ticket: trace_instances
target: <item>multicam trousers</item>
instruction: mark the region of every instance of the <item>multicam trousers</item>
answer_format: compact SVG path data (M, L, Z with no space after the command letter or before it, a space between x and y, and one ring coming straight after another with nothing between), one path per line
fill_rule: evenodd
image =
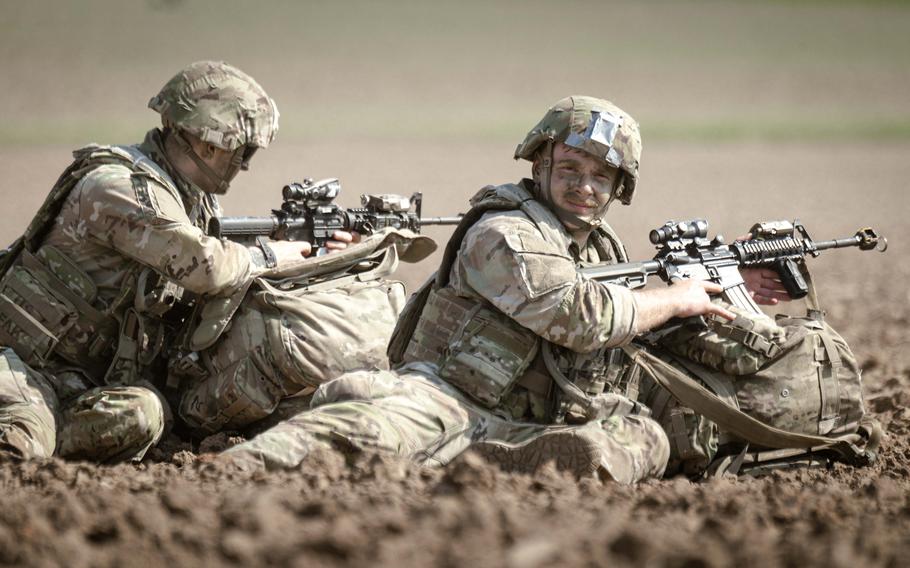
M42 374L28 367L10 348L0 350L0 453L24 459L49 457L56 455L67 458L107 462L138 460L159 440L165 428L164 406L153 390L136 386L99 387L88 389L75 373L65 373L58 377Z
M442 465L449 462L476 442L494 440L517 444L531 440L540 435L562 429L582 431L602 448L602 470L619 483L630 483L661 476L667 463L669 449L666 436L656 422L642 416L617 416L576 426L523 423L502 418L468 400L458 391L434 375L430 366L415 364L400 373L381 371L349 373L320 387L316 392L309 410L292 417L249 441L227 450L223 457L253 467L294 468L304 461L313 448L330 446L390 453L406 457L422 465Z

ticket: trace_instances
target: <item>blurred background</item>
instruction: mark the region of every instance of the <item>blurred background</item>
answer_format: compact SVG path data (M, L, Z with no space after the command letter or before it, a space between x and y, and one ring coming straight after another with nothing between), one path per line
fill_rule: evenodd
M569 94L588 94L613 100L641 122L644 141L641 183L632 207L614 206L613 221L635 256L651 255L646 231L670 218L707 217L714 230L735 237L760 219L800 217L817 238L851 235L860 226L873 225L892 236L892 247L902 251L898 233L907 229L910 154L910 4L904 2L831 0L773 1L668 0L608 1L416 1L82 0L78 2L5 2L0 27L0 193L0 241L9 242L19 235L70 157L70 151L87 143L136 143L158 119L146 102L180 67L200 59L223 59L250 73L275 98L281 111L281 130L274 146L256 157L251 171L238 177L224 203L228 215L264 215L279 204L281 186L304 177L340 177L344 190L342 205L354 206L362 192L425 192L425 213L436 216L464 210L468 197L485 184L515 181L528 172L528 165L511 160L515 146L551 103ZM875 277L885 257L859 261L863 274L851 273L851 263L824 269L848 278ZM434 269L435 259L401 272L411 288ZM450 229L427 228L443 244Z

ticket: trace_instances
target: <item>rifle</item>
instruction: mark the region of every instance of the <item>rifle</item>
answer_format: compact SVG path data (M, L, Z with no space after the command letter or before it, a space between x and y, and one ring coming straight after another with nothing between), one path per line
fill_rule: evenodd
M864 251L876 249L883 253L887 248L887 240L871 228L862 228L851 237L824 241L813 241L799 220L756 223L750 230L751 239L726 244L721 234L708 240L708 222L702 218L680 222L670 221L650 232L649 239L659 249L653 260L609 265L589 265L581 268L580 273L586 278L602 282L622 285L633 289L643 287L650 275L656 275L668 283L678 279L695 279L712 281L724 287L723 297L731 304L754 313L762 313L746 289L739 268L762 267L776 269L788 294L796 300L809 294L810 286L804 277L804 264L807 256L817 257L824 250L856 246Z
M461 216L447 217L421 217L422 193L416 192L410 197L393 194L361 195L362 207L345 209L332 202L341 193L341 185L336 177L315 182L309 178L300 183L291 183L282 188L283 203L279 209L274 209L270 217L216 217L211 220L207 232L212 236L238 241L255 240L259 237L268 237L273 240L308 241L316 248L324 246L336 230L355 232L367 235L379 230L390 227L418 232L423 225L455 225L461 220Z

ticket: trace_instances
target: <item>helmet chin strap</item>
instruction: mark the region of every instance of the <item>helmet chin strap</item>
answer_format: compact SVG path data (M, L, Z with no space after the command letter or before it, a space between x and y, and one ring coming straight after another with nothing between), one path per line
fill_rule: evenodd
M179 130L175 129L170 129L182 151L190 158L208 180L215 186L211 191L203 190L212 193L220 195L225 194L229 188L230 181L240 169L243 158L243 147L239 148L234 154L231 159L230 166L224 176L218 175L195 151L192 146Z
M560 209L553 199L551 191L551 178L553 162L553 155L554 143L550 139L545 144L542 150L537 172L538 176L537 182L539 187L542 200L549 206L551 210L566 227L573 231L579 230L592 231L603 225L603 219L610 205L615 198L615 188L611 193L610 198L590 220L584 219L572 213Z

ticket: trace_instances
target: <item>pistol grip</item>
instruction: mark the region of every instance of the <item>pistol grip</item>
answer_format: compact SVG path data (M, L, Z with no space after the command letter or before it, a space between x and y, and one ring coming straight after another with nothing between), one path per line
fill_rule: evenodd
M791 298L796 299L800 299L804 297L808 294L808 286L800 271L797 263L790 259L784 259L775 263L775 269L778 273L784 286Z

